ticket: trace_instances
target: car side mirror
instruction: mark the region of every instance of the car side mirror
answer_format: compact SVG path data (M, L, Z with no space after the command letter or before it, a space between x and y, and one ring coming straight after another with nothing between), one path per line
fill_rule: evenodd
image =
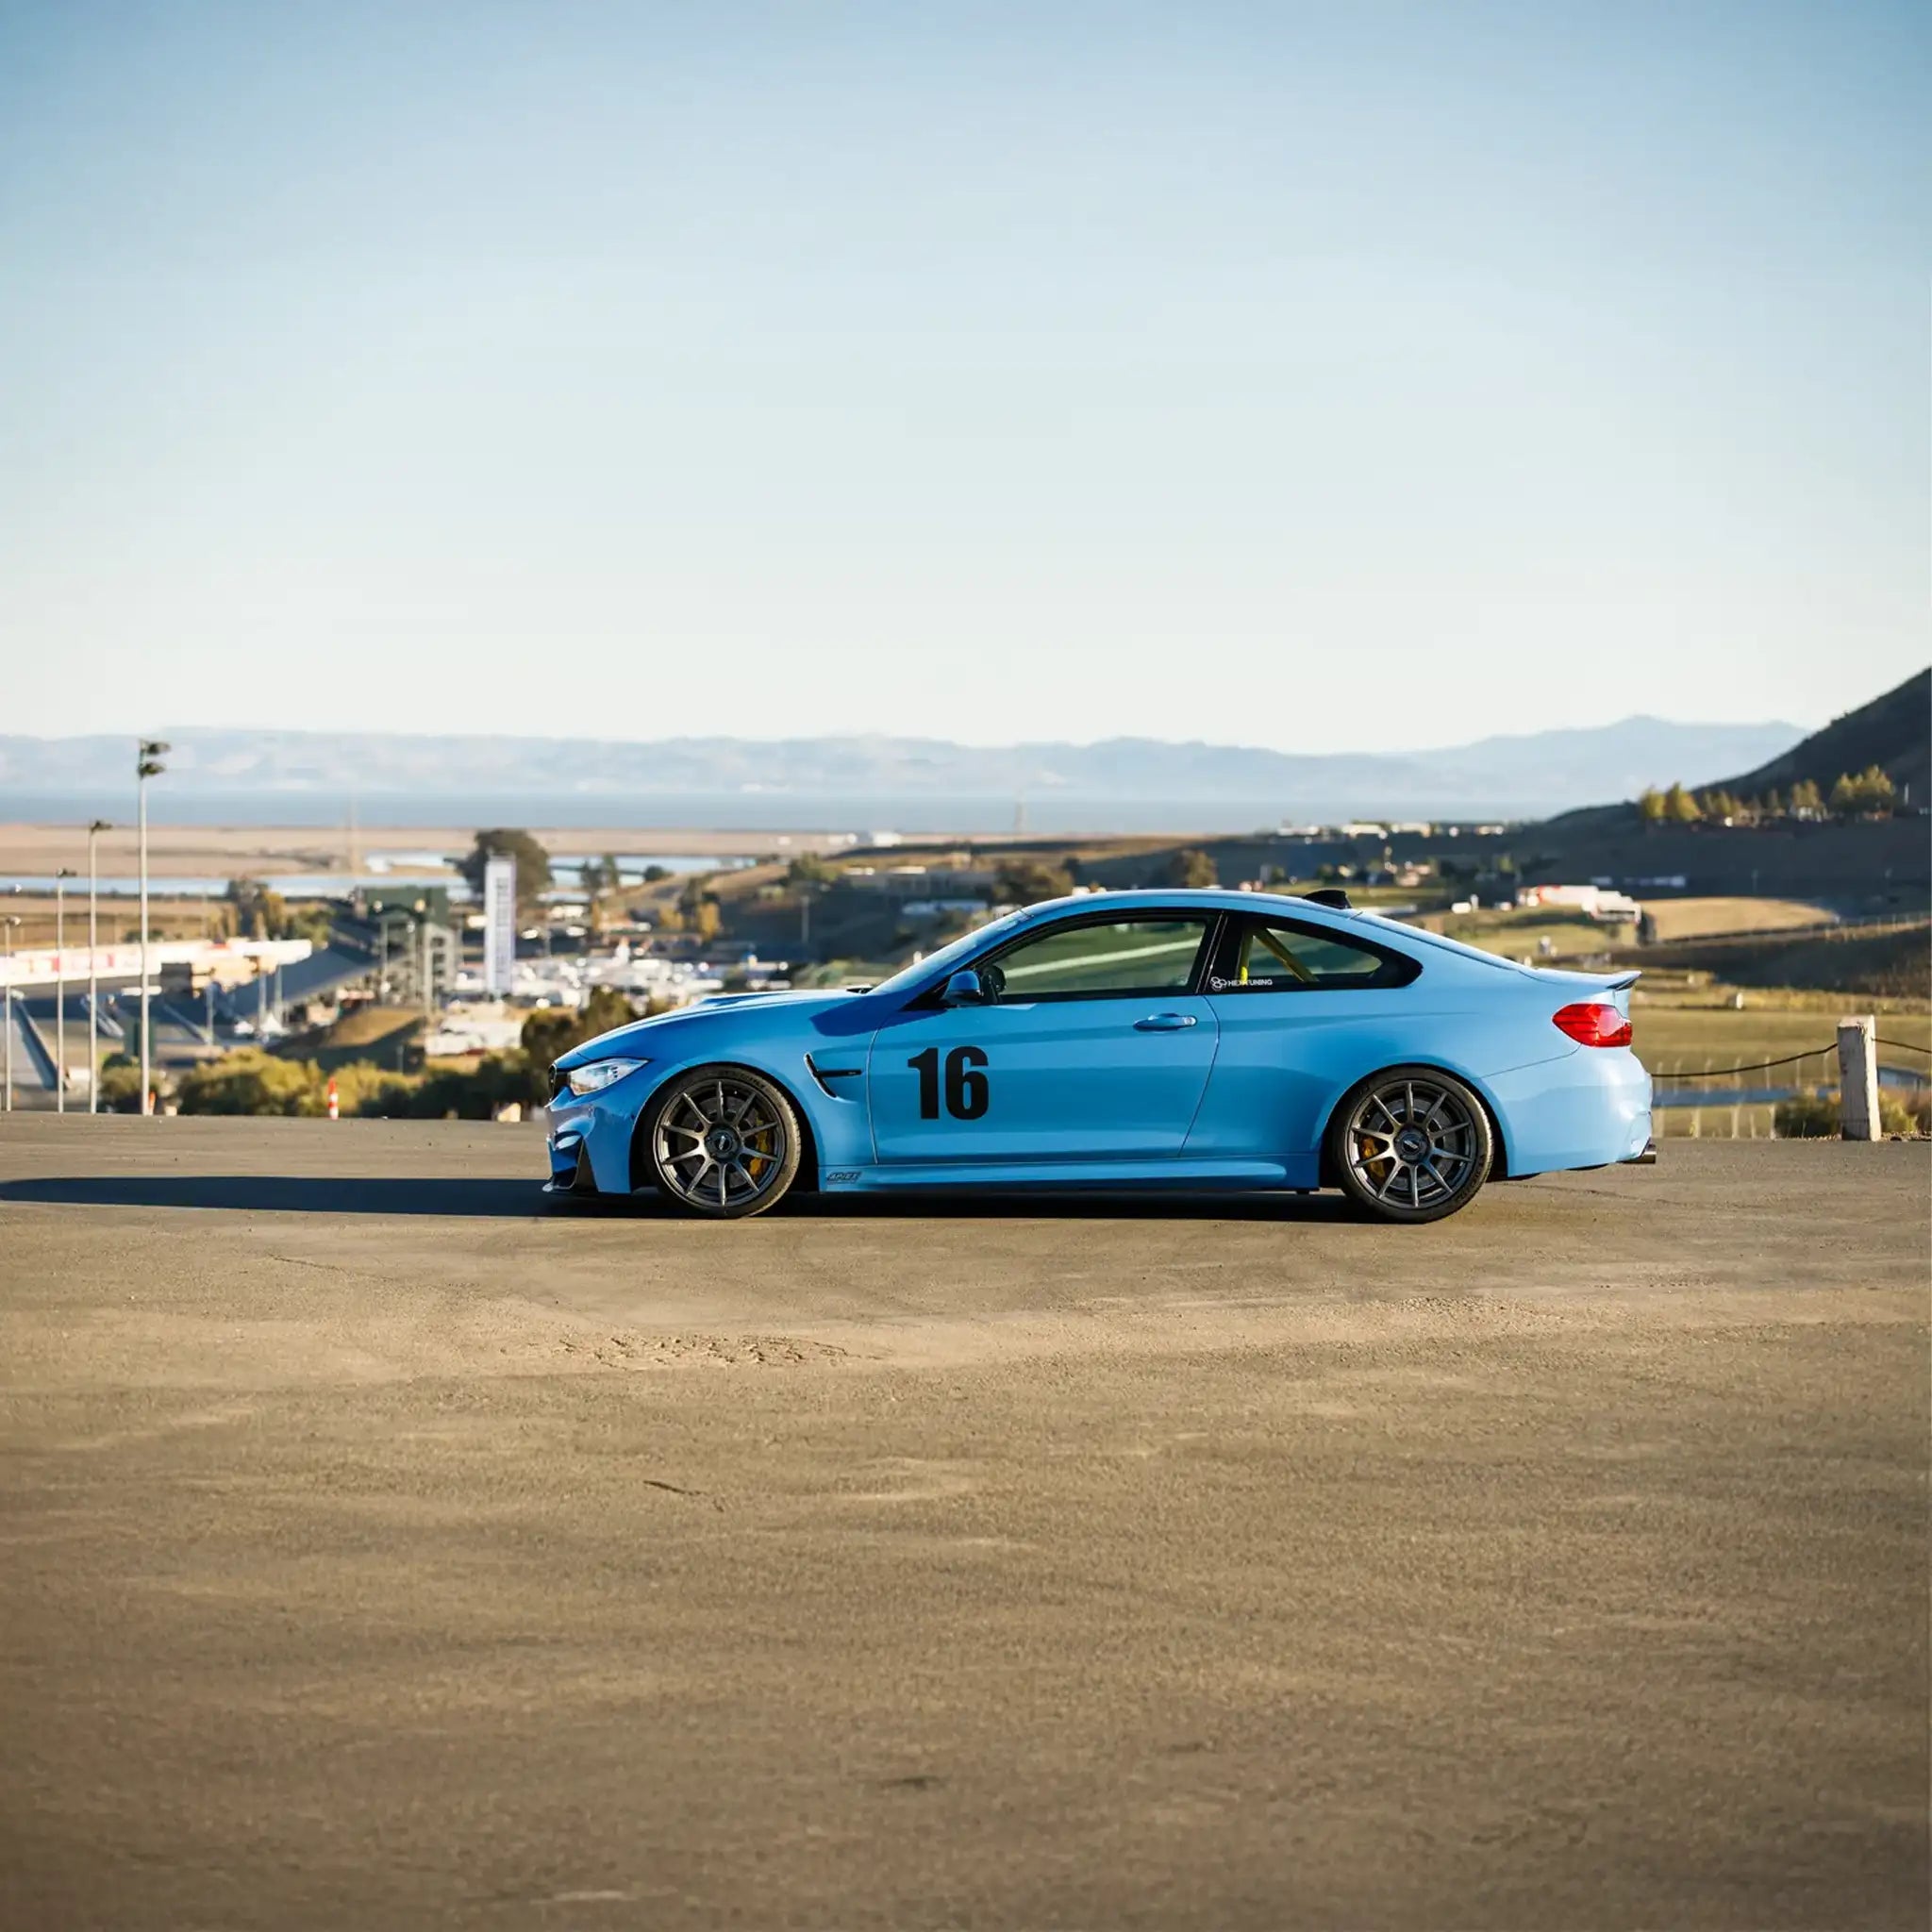
M972 969L961 969L949 976L942 992L942 1003L948 1007L987 1004L991 999L978 973Z

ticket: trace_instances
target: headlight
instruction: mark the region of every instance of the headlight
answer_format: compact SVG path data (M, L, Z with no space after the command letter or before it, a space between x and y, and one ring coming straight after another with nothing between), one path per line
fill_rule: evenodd
M563 1076L572 1093L580 1097L601 1091L648 1063L645 1059L618 1058L594 1061L570 1071Z

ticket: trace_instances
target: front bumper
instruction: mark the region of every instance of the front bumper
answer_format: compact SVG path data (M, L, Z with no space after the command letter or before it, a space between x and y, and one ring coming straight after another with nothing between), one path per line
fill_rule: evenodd
M585 1096L569 1095L567 1089L554 1097L548 1110L549 1191L626 1196L633 1191L632 1146L639 1114L654 1090L656 1068L645 1067L609 1087Z
M582 1127L574 1124L553 1131L547 1143L552 1173L544 1187L545 1193L558 1194L593 1195L598 1192L588 1139Z

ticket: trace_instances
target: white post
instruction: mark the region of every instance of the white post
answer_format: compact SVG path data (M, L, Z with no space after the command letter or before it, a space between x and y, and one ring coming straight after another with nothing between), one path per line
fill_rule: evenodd
M1880 1138L1875 1030L1875 1019L1869 1015L1840 1020L1837 1033L1840 1074L1841 1137L1847 1141L1874 1141Z

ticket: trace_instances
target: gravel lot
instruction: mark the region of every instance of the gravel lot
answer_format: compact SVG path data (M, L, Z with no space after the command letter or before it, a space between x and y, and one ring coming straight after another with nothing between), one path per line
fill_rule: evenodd
M393 1927L1923 1927L1927 1908L1928 1149L1673 1142L1662 1164L1495 1187L1457 1221L1411 1231L1352 1224L1334 1202L805 1206L736 1226L684 1224L641 1208L545 1205L534 1130L458 1124L11 1118L0 1130L0 1919L9 1926Z

